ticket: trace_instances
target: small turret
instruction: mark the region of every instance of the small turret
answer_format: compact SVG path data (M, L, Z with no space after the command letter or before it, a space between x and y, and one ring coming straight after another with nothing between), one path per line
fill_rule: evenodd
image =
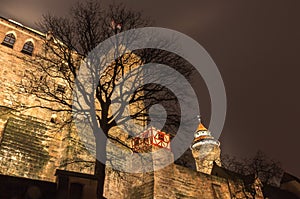
M197 171L208 174L211 174L214 162L218 165L221 166L220 155L220 142L217 140L215 140L211 133L201 122L200 117L199 120L199 124L197 129L195 133L194 134L194 140L191 146L192 153L196 163L196 167Z

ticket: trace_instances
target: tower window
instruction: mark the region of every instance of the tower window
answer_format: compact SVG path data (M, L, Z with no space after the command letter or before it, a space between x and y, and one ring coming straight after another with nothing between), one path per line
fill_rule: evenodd
M25 43L21 52L26 53L24 54L32 55L32 54L34 47L33 43L30 41L29 41Z
M16 39L13 33L10 33L6 35L2 43L2 45L4 45L8 47L13 48L14 42L15 44Z

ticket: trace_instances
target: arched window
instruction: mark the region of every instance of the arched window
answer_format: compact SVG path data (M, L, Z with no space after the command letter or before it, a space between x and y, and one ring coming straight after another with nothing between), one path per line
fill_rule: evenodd
M32 55L32 54L34 47L33 43L30 41L29 41L25 43L21 52L26 53L24 54Z
M2 43L2 44L11 48L13 48L14 42L15 44L16 39L13 33L10 33L6 35Z

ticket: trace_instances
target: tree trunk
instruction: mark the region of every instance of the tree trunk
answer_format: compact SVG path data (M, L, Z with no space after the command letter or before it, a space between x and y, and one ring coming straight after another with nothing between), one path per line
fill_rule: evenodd
M107 143L106 139L102 137L105 141L96 139L96 158L97 156L95 167L95 175L97 179L97 199L105 199L104 195L103 197L104 189L105 176L105 172L106 164L105 166L106 160L106 143ZM99 161L100 160L102 161Z
M97 179L97 199L105 199L104 195L103 197L104 190L105 174L105 164L104 164L101 162L97 160L96 159L95 171L95 175Z

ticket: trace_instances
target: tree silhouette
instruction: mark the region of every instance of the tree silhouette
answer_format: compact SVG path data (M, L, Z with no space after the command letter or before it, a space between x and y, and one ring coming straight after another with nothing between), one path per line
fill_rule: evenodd
M222 165L229 170L233 171L240 174L247 175L253 174L258 177L263 184L274 185L278 185L279 182L282 175L283 171L280 166L280 163L274 160L269 158L261 151L257 151L257 152L252 158L244 159L238 159L235 157L231 157L228 155L223 155L221 159L222 159Z
M103 52L98 52L92 56L88 56L101 42L124 31L149 25L150 21L143 18L139 12L130 11L123 5L111 4L106 11L102 9L100 4L95 1L81 3L77 3L71 10L70 14L65 17L59 17L48 14L44 16L39 25L44 32L48 32L44 46L44 51L36 55L34 60L24 59L33 64L35 69L27 73L20 85L24 93L33 95L47 103L29 106L23 105L21 109L36 108L43 108L55 113L63 118L62 125L73 124L74 117L81 118L92 130L96 144L96 157L105 161L96 160L95 171L98 180L97 197L103 199L103 188L105 176L105 163L106 145L106 136L127 147L123 142L110 136L110 131L115 127L121 124L128 131L132 130L126 123L134 119L134 124L143 128L149 121L149 109L154 104L167 105L167 121L164 128L168 131L176 131L180 121L176 96L165 87L157 84L148 84L138 87L133 91L127 86L119 83L128 80L132 84L142 84L144 80L140 70L140 66L150 63L168 64L187 77L191 72L191 67L181 67L186 65L184 60L176 55L162 50L152 49L142 49L130 52L126 47L127 43L134 42L136 34L129 37L117 37L112 41L114 48L107 50L103 57ZM79 72L84 66L90 79L97 81L88 84L91 88L86 88L86 82L78 80ZM158 46L173 45L169 42L163 41L156 41ZM117 107L115 112L111 112L113 105Z

